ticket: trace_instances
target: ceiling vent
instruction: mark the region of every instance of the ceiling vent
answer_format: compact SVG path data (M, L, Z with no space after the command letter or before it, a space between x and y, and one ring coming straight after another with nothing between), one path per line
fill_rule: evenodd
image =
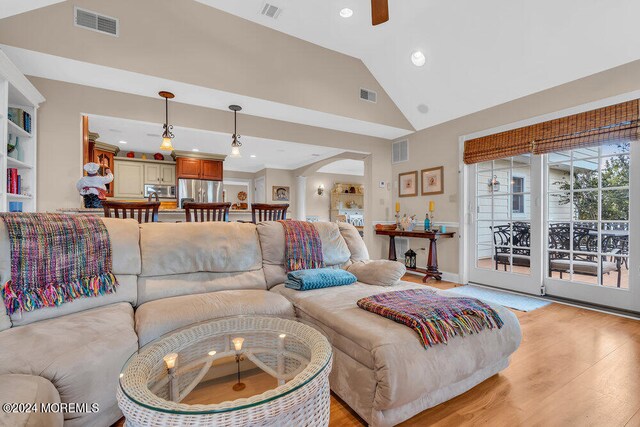
M363 100L370 102L376 103L377 97L377 93L373 91L361 88L360 91L360 99Z
M403 140L392 143L392 163L397 163L404 162L408 160L408 140Z
M268 3L265 2L261 10L261 14L265 16L273 19L277 19L280 14L282 9L279 7L272 4Z
M76 7L74 10L74 21L76 26L102 33L114 36L118 36L119 22L117 18L115 18L99 14L98 13Z

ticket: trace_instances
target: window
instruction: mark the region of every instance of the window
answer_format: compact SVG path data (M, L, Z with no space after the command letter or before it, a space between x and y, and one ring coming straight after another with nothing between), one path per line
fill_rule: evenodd
M524 177L517 177L513 176L511 184L512 185L511 192L513 193L512 198L512 213L524 213L524 194L522 194L524 191Z

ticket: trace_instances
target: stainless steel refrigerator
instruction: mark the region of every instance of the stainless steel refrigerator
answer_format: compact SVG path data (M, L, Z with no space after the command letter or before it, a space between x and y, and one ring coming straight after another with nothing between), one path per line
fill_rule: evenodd
M179 207L182 208L185 201L190 202L198 202L207 203L222 202L222 195L223 185L221 181L216 181L193 179L178 179L178 195Z

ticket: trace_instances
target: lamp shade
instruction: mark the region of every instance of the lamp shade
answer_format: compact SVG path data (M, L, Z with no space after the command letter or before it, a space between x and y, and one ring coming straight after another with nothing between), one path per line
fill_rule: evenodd
M163 137L162 142L162 143L159 149L163 151L173 151L174 149L174 147L172 145L172 139L168 137Z

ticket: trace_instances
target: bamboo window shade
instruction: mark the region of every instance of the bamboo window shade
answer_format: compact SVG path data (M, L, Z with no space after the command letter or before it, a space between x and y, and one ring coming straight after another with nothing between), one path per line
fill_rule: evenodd
M638 99L598 109L487 136L466 141L464 151L464 163L470 164L530 153L535 154L542 154L598 145L605 143L620 141L635 141L640 139L640 103Z

